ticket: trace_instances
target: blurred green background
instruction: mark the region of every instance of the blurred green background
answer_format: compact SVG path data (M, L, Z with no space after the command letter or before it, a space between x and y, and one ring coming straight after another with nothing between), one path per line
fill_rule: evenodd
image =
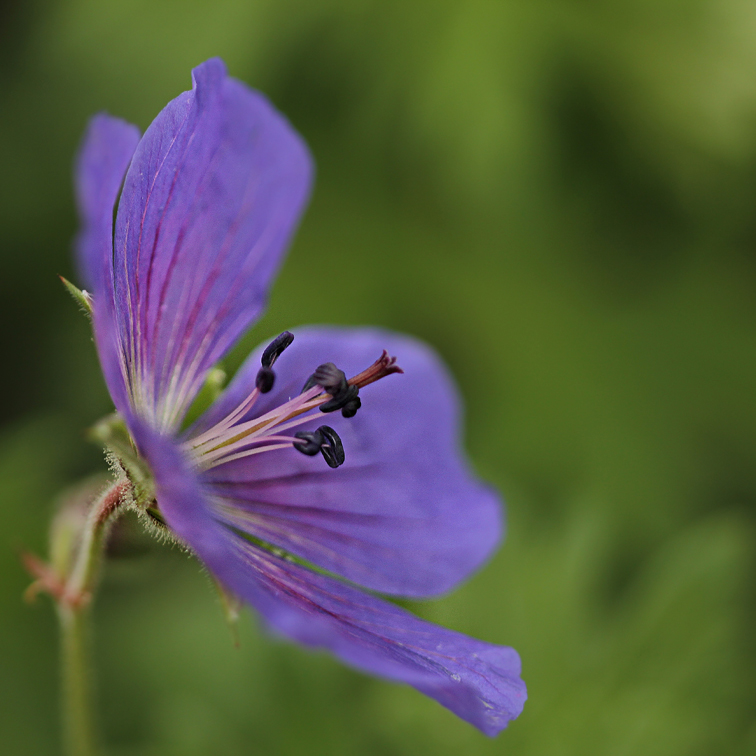
M210 56L222 55L233 74L267 93L308 140L319 168L315 196L276 288L267 317L228 362L237 365L247 349L272 333L312 321L380 325L421 336L440 350L461 383L466 405L466 444L477 471L505 492L509 530L505 545L479 575L446 599L411 606L421 616L521 652L530 697L522 717L492 741L413 690L364 677L323 656L270 639L247 614L235 649L210 586L194 561L151 542L109 561L95 612L100 711L110 754L159 756L221 754L517 754L523 756L756 754L756 636L753 632L756 560L756 5L740 0L206 0L113 2L19 0L4 4L0 16L0 192L2 342L0 468L0 753L57 755L57 635L50 603L22 604L26 578L15 553L22 545L43 553L54 498L61 489L105 467L99 450L86 444L81 430L110 409L86 324L55 277L74 276L69 246L76 227L70 176L73 157L89 115L104 109L145 127L168 100L190 86L190 68Z

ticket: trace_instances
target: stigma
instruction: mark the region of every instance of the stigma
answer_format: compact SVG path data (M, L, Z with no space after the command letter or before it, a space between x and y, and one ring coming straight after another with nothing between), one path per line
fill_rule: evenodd
M358 391L366 386L391 374L404 372L386 350L371 366L349 379L333 362L322 363L305 379L301 393L262 415L248 419L260 395L269 393L275 384L276 374L273 367L295 338L287 330L273 340L263 352L254 387L248 396L231 412L211 428L185 442L184 447L194 465L202 471L254 455L277 450L294 450L308 456L321 454L329 468L337 468L345 462L345 453L341 439L333 428L323 424L314 431L293 430L328 413L340 411L344 418L353 418L363 405Z

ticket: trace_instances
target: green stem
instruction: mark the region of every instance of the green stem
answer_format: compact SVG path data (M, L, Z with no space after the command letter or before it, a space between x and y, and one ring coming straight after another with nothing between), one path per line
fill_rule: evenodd
M62 718L65 753L69 756L94 756L97 752L96 738L92 702L93 676L89 656L91 646L90 609L92 596L109 526L119 509L124 494L131 485L126 479L115 483L94 502L89 512L74 563L62 593L57 600L61 634L62 704Z
M61 603L58 608L61 636L61 698L64 751L68 756L94 756L97 752L95 729L92 707L92 671L89 658L90 640L90 630L89 626L90 610L86 607L74 607L69 604Z

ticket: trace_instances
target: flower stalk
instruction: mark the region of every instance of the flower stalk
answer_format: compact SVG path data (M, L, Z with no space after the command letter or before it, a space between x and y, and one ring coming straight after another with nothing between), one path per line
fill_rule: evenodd
M109 527L120 512L131 483L126 477L115 482L93 501L83 521L83 528L71 546L72 554L67 554L70 537L70 526L65 517L57 519L58 527L53 527L51 542L51 563L46 563L31 554L23 554L24 565L35 579L25 595L31 599L41 592L48 593L56 603L60 627L61 676L61 717L63 732L64 752L70 756L93 756L98 752L93 703L93 675L90 661L91 641L91 604Z
M64 751L69 756L95 756L98 752L95 720L93 708L93 675L90 657L91 641L90 606L84 605L76 606L62 601L58 606L58 616L60 624L61 682L61 717Z

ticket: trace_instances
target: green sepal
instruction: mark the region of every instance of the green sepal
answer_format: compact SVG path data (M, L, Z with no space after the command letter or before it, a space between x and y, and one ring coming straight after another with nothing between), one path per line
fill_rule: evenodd
M134 504L140 509L145 509L154 502L154 483L151 472L142 458L140 458L127 429L125 422L119 413L114 413L105 417L88 429L86 437L102 446L117 466L123 469L133 485Z
M146 515L150 518L157 527L167 528L167 524L164 517L160 511L156 506L148 506L145 511Z
M69 293L82 311L91 320L93 311L92 298L88 292L81 290L65 278L62 276L58 276L64 285Z

